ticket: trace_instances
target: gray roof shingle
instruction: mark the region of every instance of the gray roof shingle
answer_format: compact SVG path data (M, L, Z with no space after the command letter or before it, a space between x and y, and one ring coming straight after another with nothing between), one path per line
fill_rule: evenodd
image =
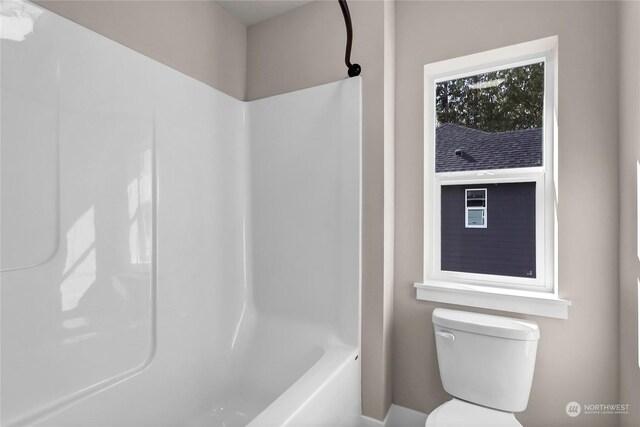
M443 172L532 167L542 166L542 128L536 128L504 132L487 132L450 123L446 123L436 128L436 172ZM462 150L462 156L455 154L456 150Z

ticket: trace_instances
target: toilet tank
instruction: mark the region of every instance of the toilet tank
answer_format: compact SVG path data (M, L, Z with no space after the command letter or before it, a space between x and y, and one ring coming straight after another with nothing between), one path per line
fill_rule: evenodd
M488 407L510 412L520 412L526 410L532 382L538 341L540 336L537 324L527 321L483 314L436 308L433 312L433 317L438 361L442 383L446 392L460 399Z

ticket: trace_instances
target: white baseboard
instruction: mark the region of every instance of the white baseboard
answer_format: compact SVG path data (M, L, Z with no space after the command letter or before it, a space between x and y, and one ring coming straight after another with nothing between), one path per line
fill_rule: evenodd
M404 407L398 405L392 404L385 417L382 421L364 416L361 417L362 419L361 427L424 427L428 414L423 413Z
M361 423L359 427L385 427L388 425L388 421L390 413L390 411L388 411L385 417L382 421L362 415L361 416Z

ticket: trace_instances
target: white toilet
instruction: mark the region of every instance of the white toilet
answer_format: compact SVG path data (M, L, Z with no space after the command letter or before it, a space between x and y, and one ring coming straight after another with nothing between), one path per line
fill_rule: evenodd
M432 312L440 374L444 390L455 398L438 407L428 417L425 427L478 427L482 426L503 427L522 427L513 414L526 410L533 377L537 346L540 334L537 324L521 320L489 315L437 308Z

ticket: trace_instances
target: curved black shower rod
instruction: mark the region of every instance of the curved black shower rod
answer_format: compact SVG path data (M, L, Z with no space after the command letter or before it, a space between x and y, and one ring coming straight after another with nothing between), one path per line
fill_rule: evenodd
M348 68L348 73L349 77L353 77L358 76L361 72L361 66L358 64L352 64L350 59L351 53L352 41L353 35L351 18L348 6L346 0L338 0L344 17L347 35L346 49L345 54L345 63Z

